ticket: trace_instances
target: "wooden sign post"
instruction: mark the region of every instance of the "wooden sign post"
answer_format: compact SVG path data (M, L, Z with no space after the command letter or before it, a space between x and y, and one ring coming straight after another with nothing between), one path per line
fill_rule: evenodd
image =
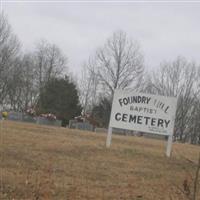
M112 134L112 127L109 126L108 131L106 143L106 147L109 148L111 144Z

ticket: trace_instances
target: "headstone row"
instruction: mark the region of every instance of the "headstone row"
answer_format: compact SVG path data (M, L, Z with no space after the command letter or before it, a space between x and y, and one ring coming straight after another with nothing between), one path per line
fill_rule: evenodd
M93 125L92 125L88 122L80 122L76 120L70 120L69 123L69 128L82 130L93 131L94 131L94 129Z
M34 123L42 125L48 125L57 126L61 126L61 121L59 120L50 120L44 117L35 117L19 112L9 112L7 119L9 120L16 121L20 121L25 122ZM1 120L2 116L0 113L0 118Z

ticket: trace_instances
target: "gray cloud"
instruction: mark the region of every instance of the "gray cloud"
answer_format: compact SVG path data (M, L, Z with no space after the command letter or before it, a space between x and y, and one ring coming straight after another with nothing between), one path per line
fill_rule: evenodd
M70 66L72 71L78 74L82 63L88 59L91 54L95 51L97 47L101 46L110 35L116 30L121 29L127 32L130 37L139 41L142 49L145 55L145 62L148 67L153 68L158 66L161 61L174 59L177 55L182 55L189 59L193 59L200 63L200 41L199 37L200 33L200 27L197 22L200 18L200 3L66 3L15 3L3 2L3 9L7 15L15 33L17 34L23 45L24 49L32 49L36 41L43 38L58 45L68 57Z

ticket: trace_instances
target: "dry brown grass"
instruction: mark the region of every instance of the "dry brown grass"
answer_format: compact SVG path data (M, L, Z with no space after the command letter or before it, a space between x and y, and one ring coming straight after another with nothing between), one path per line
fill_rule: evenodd
M182 192L184 179L187 179L190 188L192 193L192 178L195 173L195 168L186 158L196 161L198 160L199 147L185 144L174 144L173 147L172 157L168 160L165 156L165 142L137 137L119 136L113 136L112 145L110 149L105 149L106 134L96 134L94 133L47 126L42 126L25 123L19 123L4 121L0 125L0 130L1 142L0 151L1 159L0 163L1 177L0 199L61 199L69 200L88 199L117 200L122 199L145 200L164 200L187 199L187 196Z

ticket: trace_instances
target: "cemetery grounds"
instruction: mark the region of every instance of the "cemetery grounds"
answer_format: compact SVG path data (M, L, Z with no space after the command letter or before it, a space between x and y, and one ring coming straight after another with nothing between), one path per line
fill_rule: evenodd
M37 125L28 123L5 121L0 121L0 153L1 157L0 166L0 199L22 200L35 199L48 199L79 200L86 199L119 200L124 199L129 200L186 200L192 198L194 180L196 169L192 162L197 163L200 147L187 144L173 143L172 158L166 158L165 153L165 141L133 136L124 136L114 135L110 149L105 148L106 133L97 133L57 127ZM200 199L200 190L197 195L197 199Z

